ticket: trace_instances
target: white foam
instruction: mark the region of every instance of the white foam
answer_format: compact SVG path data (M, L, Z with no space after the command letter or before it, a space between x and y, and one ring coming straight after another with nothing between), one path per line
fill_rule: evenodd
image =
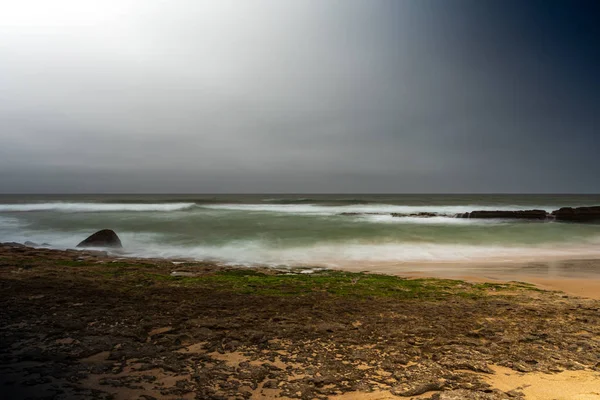
M512 205L484 206L475 204L469 205L436 205L426 206L374 204L362 205L327 206L312 204L215 204L213 205L204 205L203 208L236 211L261 212L289 213L296 214L331 215L346 213L392 213L409 214L425 212L442 214L450 216L461 213L470 212L476 210L487 210L492 211L499 210L514 211L532 209L539 209L551 211L557 207L549 206L532 206Z
M34 203L12 204L0 204L0 212L19 212L42 211L79 212L107 212L130 211L153 211L164 212L184 210L195 206L195 203L100 203L83 203L61 202L52 202L48 203Z
M342 242L321 242L311 245L283 247L269 240L245 240L233 241L219 245L198 244L194 245L168 244L168 235L152 233L119 232L125 251L129 256L144 257L161 257L179 259L211 260L234 264L255 265L305 265L344 266L349 264L366 265L370 263L455 262L501 260L514 261L529 259L554 257L563 258L600 257L600 236L595 235L576 242L547 243L536 245L505 245L490 243L485 245L395 241L391 242L350 240ZM59 249L73 248L83 238L91 233L87 231L79 230L69 232L49 231L33 231L18 229L0 229L0 241L14 241L22 243L28 240L38 243L46 242Z
M220 246L155 246L130 243L127 248L134 256L147 257L188 258L200 260L212 260L235 264L258 265L311 265L342 266L349 263L424 262L453 262L498 260L515 261L530 258L545 258L549 257L578 258L585 256L600 256L600 250L596 245L591 243L575 245L564 244L560 246L553 244L534 246L466 245L419 243L331 243L300 247L282 248L258 241L239 241Z
M412 224L435 225L472 225L477 224L481 225L500 224L505 222L501 220L489 219L474 219L458 218L450 216L422 217L395 217L389 214L373 215L364 214L355 216L357 219L368 222L391 224Z
M23 227L25 224L21 221L19 219L5 216L0 216L0 229L14 229Z

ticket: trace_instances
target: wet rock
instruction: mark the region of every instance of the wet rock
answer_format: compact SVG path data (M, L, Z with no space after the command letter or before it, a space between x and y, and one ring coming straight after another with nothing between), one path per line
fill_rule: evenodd
M469 213L459 214L458 217L461 218L484 219L525 219L544 220L548 218L548 213L544 210L527 210L513 211L498 210L494 211L473 211Z
M15 242L7 242L2 244L3 247L7 247L12 249L14 251L24 252L27 251L27 246L23 244Z
M517 397L510 396L506 394L495 392L490 393L482 392L475 392L467 390L461 389L457 389L459 390L446 391L436 394L431 397L432 400L506 400L510 398L521 398Z
M104 229L97 232L87 238L78 244L77 247L103 247L122 248L122 244L119 238L116 233L112 230L108 229Z
M392 213L390 214L394 217L414 217L427 218L439 216L439 214L432 212L420 212L418 213L407 213L409 214L403 213Z
M345 325L339 323L333 322L329 323L325 322L321 323L320 323L315 326L315 330L319 332L329 332L329 333L343 330L345 329Z
M28 241L27 241L23 244L26 246L31 247L36 247L40 245L34 242Z
M557 221L575 221L579 222L600 221L600 206L595 206L591 207L579 207L575 208L569 207L564 207L554 211L551 213Z
M430 391L437 391L442 389L445 385L445 381L439 381L435 382L416 382L408 386L399 386L392 388L391 392L395 395L407 397L420 395Z
M528 366L522 363L514 363L513 365L513 369L517 370L517 371L525 373L530 372L533 370Z
M268 380L263 384L263 388L272 389L277 389L278 387L278 382L274 380Z
M484 373L492 374L493 372L485 362L479 361L472 359L459 359L457 360L444 360L440 364L452 370L467 370Z

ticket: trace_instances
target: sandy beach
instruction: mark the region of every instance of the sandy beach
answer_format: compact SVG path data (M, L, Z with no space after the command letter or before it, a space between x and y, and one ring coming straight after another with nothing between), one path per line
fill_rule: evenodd
M516 281L531 283L542 289L561 291L571 295L595 299L600 299L600 259L591 258L571 259L565 259L554 257L528 259L477 261L424 263L420 262L401 263L393 262L385 263L381 262L369 264L361 263L345 263L339 269L351 271L365 271L417 278L429 277L434 278L460 279L472 282L481 282L498 283Z
M400 276L301 268L242 268L185 260L114 258L103 252L37 249L20 245L0 244L0 389L11 398L104 399L397 399L600 399L600 304L594 292L597 282L579 275L594 270L594 260L565 261L551 267L542 263L520 268L526 273L500 275L490 269L445 267L447 274L439 273L440 266L411 275L406 271L387 271ZM570 273L570 278L547 277L550 270L557 274Z

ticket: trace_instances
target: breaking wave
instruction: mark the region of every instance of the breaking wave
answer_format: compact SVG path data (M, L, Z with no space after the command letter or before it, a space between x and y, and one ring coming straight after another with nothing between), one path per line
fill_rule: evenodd
M200 260L210 260L227 263L247 265L321 265L342 267L352 263L417 262L449 262L516 261L534 258L543 258L554 257L571 259L586 256L600 257L600 250L592 244L569 245L559 248L550 244L535 246L487 246L422 243L326 243L305 247L301 246L297 247L283 248L256 241L239 241L219 246L165 246L136 243L130 240L128 248L134 256L147 257L184 258Z
M11 204L0 204L0 212L21 212L44 211L77 212L117 212L121 211L162 212L178 211L189 209L197 205L194 203L103 203L77 203L53 202L51 203L33 203Z
M344 198L336 199L329 199L307 198L268 198L262 200L262 202L272 204L313 204L329 204L333 206L338 205L353 205L368 204L373 203L372 201L363 199L348 199Z
M463 205L431 205L427 206L415 205L369 204L357 205L322 205L307 203L309 204L232 204L221 204L203 205L203 208L234 211L287 213L296 214L331 215L346 213L367 214L393 214L391 213L404 214L433 213L443 216L453 216L457 214L469 212L476 210L486 210L493 211L498 210L515 211L527 209L541 209L550 212L556 208L553 206L527 206L519 205L501 206Z

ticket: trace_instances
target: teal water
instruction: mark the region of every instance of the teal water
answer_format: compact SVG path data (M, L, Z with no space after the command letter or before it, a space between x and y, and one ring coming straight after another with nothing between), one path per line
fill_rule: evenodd
M104 228L114 229L121 237L128 254L138 256L184 257L248 264L325 264L338 265L346 262L425 261L453 261L485 259L490 257L509 260L540 255L572 257L593 256L600 254L600 224L588 224L520 221L456 219L454 214L476 210L493 210L544 209L549 211L565 206L600 205L600 195L108 195L28 196L0 196L0 241L48 243L55 248L71 248L94 231ZM391 213L408 213L435 212L438 216L431 218L409 217L392 217Z

